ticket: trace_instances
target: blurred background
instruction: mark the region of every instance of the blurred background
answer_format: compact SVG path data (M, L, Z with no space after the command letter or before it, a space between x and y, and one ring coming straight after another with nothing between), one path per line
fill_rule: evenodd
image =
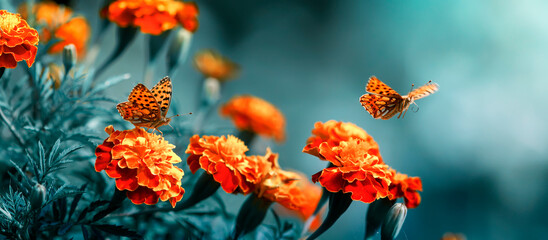
M325 167L325 162L301 152L315 122L332 120L351 122L365 129L378 142L385 161L400 172L421 177L423 182L422 203L418 208L409 210L406 221L398 239L439 239L445 232L459 232L471 239L543 239L546 232L548 208L543 207L541 200L548 198L548 113L544 103L548 102L548 28L548 2L540 0L518 1L473 0L445 1L426 0L422 1L298 1L294 0L266 1L249 0L239 1L198 0L200 27L194 35L187 60L173 76L174 94L180 113L195 111L202 77L192 66L192 57L199 49L214 48L241 66L240 77L224 85L222 103L236 94L252 94L273 103L285 114L287 121L287 141L280 145L262 138L252 151L260 153L268 146L279 153L281 167L296 170L312 175ZM420 86L431 80L441 86L438 92L417 102L420 111L409 111L404 119L374 120L357 101L364 92L367 81L373 74L404 96L413 84ZM103 78L129 72L132 78L111 91L112 96L123 102L133 85L142 81L146 59L145 36L141 34L117 61L102 74ZM319 239L363 239L366 204L355 201L333 227ZM99 23L97 11L102 5L101 1L73 1L74 8L87 16L94 30ZM215 115L210 123L231 129L232 123ZM101 38L114 44L114 29L110 28ZM166 75L161 68L155 74L153 83ZM98 62L105 61L106 55L99 57Z

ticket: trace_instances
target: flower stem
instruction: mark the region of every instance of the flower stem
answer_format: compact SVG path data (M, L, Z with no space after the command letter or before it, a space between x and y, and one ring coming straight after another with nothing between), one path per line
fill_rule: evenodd
M6 116L4 113L2 108L0 106L0 116L3 122L5 123L9 130L10 130L20 146L24 149L26 148L26 145L24 140L19 134L16 130L12 123Z

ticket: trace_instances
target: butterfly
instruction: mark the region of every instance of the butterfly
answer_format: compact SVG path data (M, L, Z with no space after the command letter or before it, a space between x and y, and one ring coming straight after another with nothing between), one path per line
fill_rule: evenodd
M161 131L157 128L164 125L168 125L172 117L166 118L166 115L169 109L172 95L172 86L171 79L166 76L150 90L144 84L137 84L133 89L128 98L127 102L119 103L116 107L123 119L128 121L137 127L146 127L147 129L151 128L157 130L161 133Z
M398 113L399 113L398 118L405 115L410 105L416 100L427 96L437 91L439 87L437 84L429 82L423 86L411 91L408 95L402 96L394 90L374 76L371 76L365 90L370 93L368 93L361 96L360 101L363 107L376 119L380 118L384 120L389 119Z

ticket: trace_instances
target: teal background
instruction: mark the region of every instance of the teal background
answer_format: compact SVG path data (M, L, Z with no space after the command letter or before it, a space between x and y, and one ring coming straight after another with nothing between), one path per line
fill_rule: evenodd
M545 216L548 212L542 201L547 197L548 163L547 98L548 44L548 2L539 0L517 1L508 0L412 1L288 1L208 1L196 1L200 9L200 27L193 38L189 59L201 48L215 48L242 66L241 77L224 85L222 103L236 94L252 94L273 103L285 114L287 121L287 141L280 145L263 138L254 145L253 152L262 153L267 146L279 153L282 167L296 170L312 175L324 167L326 163L301 152L315 122L332 120L351 122L365 129L378 142L385 161L400 172L421 177L424 189L421 206L411 209L398 239L439 239L446 232L461 232L471 239L543 239L548 223ZM358 99L364 93L367 80L373 74L402 94L408 92L412 83L419 86L431 80L440 85L440 91L418 102L419 112L409 111L404 119L374 120L361 106ZM146 57L146 36L141 35L130 44L125 52L101 77L130 73L132 79L112 90L113 95L123 102L134 83L142 82ZM172 77L174 84L174 98L181 113L195 111L202 78L188 59ZM321 239L363 239L366 203L356 202ZM98 26L97 12L101 1L74 1L76 10L88 17L94 29ZM110 28L102 37L106 47L97 62L102 63L114 46L114 29ZM209 123L222 128L232 128L231 121L214 116ZM239 199L228 198L228 206L237 213ZM159 67L154 79L159 79L167 74ZM177 146L181 151L187 146Z

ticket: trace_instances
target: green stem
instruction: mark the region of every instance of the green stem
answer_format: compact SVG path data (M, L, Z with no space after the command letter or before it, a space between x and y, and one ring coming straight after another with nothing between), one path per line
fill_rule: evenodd
M12 123L7 117L4 113L2 108L0 106L0 117L1 117L3 122L5 123L9 130L10 130L20 146L24 149L26 148L26 146L25 142L21 136L19 134L15 128Z

